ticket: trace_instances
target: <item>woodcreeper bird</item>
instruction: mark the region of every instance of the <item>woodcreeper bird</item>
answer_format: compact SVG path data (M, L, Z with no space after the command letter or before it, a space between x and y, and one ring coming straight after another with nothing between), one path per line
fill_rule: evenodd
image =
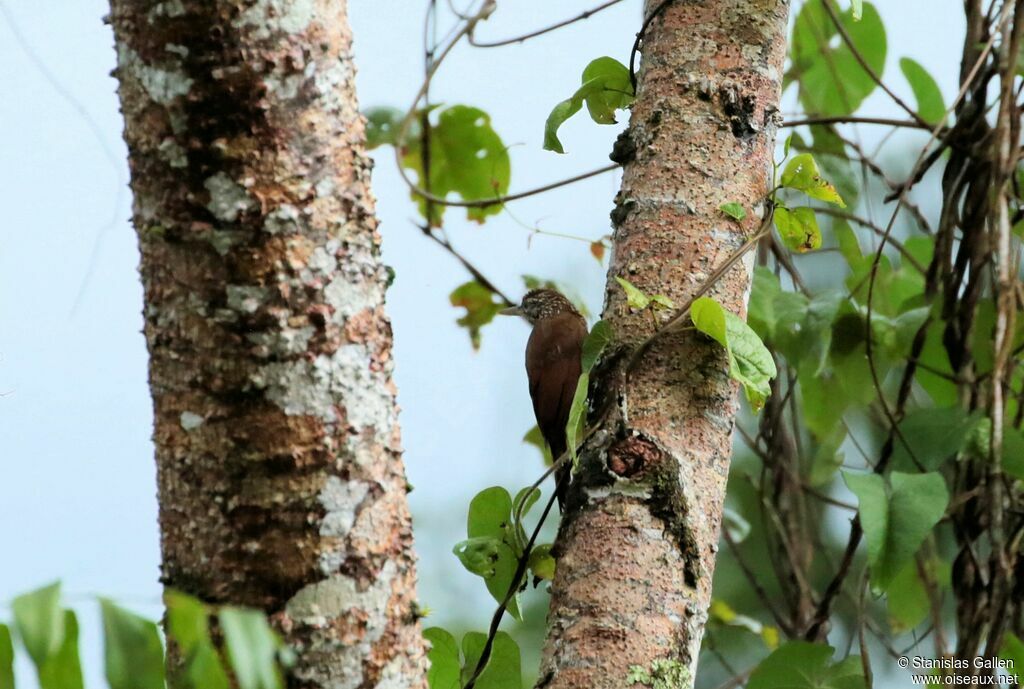
M582 345L588 331L585 320L568 299L555 289L535 289L526 293L519 306L504 309L501 314L523 316L533 327L527 344L525 361L530 393L538 426L555 461L566 451L566 428L575 391L581 372ZM567 463L555 472L556 489L560 510L564 511L571 470Z

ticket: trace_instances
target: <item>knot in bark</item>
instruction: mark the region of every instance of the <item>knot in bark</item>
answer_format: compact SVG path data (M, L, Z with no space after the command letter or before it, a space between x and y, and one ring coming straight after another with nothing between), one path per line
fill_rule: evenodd
M629 478L636 476L660 461L661 452L652 442L637 436L632 436L616 443L610 448L607 462L609 470L620 477Z

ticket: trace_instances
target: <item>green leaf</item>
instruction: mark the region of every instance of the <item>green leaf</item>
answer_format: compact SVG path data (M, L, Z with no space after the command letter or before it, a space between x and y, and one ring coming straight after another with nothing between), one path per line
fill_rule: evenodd
M39 683L41 689L83 689L83 681L78 644L79 629L75 613L71 610L64 610L64 626L65 630L63 642L55 654L51 655L39 672Z
M566 429L566 438L567 444L574 467L577 462L577 447L585 418L589 385L589 375L604 349L612 339L613 335L611 327L606 321L600 320L593 327L583 342L581 360L581 374L578 380L571 406ZM622 282L626 282L617 277Z
M873 92L877 85L873 78L863 69L851 50L837 34L835 27L822 5L823 0L811 0L804 5L795 22L791 44L791 67L786 76L786 83L798 82L799 86L799 98L807 114L833 116L848 115L856 111L865 98ZM873 4L864 1L859 22L854 17L854 8L849 9L840 15L840 21L860 54L877 76L883 77L887 49L885 29L880 17Z
M650 298L641 290L624 278L617 276L615 278L626 294L628 304L632 310L644 310L650 303Z
M507 632L498 632L494 639L491 655L483 671L478 678L475 686L479 689L522 689L522 676L519 646ZM462 648L465 661L462 674L463 685L473 673L482 654L486 639L486 635L476 632L469 632L463 636Z
M842 208L847 207L834 186L829 182L822 178L816 161L810 153L804 153L793 157L787 164L782 174L781 181L782 186L804 192L809 197L835 204Z
M925 471L933 471L941 467L944 462L961 450L977 420L976 416L969 415L959 406L948 408L930 408L911 411L898 424L899 434L906 444L898 436L894 440L892 463L894 468L907 471L914 471L917 467L912 458L917 459ZM913 458L908 450L907 445L913 450Z
M1006 632L1003 643L999 651L999 657L1005 660L1010 660L1013 664L1013 668L1019 668L1024 667L1024 643L1021 639L1011 632Z
M544 439L538 426L534 425L523 437L523 442L534 446L540 451L545 466L550 466L553 462L550 449Z
M499 486L494 486L480 491L472 500L469 507L467 519L467 536L471 538L484 537L491 537L500 541L505 540L510 531L511 521L512 499L507 490Z
M839 251L849 265L858 264L863 259L863 255L861 251L859 241L855 233L846 221L833 222L833 232L836 238Z
M0 624L0 689L15 689L13 669L13 646L10 628L4 624Z
M838 663L830 663L834 651L830 646L800 641L791 641L781 646L761 662L751 675L746 689L864 689L866 685L859 656L851 656Z
M65 617L60 606L60 581L16 597L11 603L15 628L38 671L41 671L48 658L59 650L64 639L65 631Z
M743 386L748 401L755 411L760 409L770 393L770 379L777 375L777 370L771 354L753 329L736 315L724 310L719 303L708 297L701 297L693 303L690 310L691 318L696 328L714 339L725 347L729 362L729 375Z
M671 310L675 308L675 304L673 300L665 295L659 294L655 294L650 297L651 305L658 309L662 308Z
M499 555L499 550L503 543L501 539L490 536L478 536L461 541L455 544L452 551L468 571L486 579L494 576Z
M1018 480L1024 481L1024 432L1018 429L1006 428L1004 430L1002 460L1002 469L1008 475Z
M556 567L556 561L551 555L552 544L539 544L531 550L528 562L528 567L533 573L535 577L549 581L553 579Z
M518 512L520 517L524 517L541 496L541 491L537 488L532 488L528 486L519 491L513 500L511 513L514 518Z
M719 303L710 297L701 297L694 301L690 310L691 320L699 331L713 338L723 346L728 348L728 341L726 332L725 311Z
M265 614L257 610L228 606L220 608L218 619L225 638L225 643L232 670L240 689L280 689L284 685L277 663L277 653L281 643L274 631L270 627Z
M515 572L518 566L518 559L516 554L508 544L503 543L498 547L497 558L494 564L494 575L485 579L485 585L494 600L500 604L513 586ZM522 616L519 605L518 591L508 601L507 610L514 619L522 621ZM521 580L514 583L517 588L522 584Z
M429 689L460 689L460 672L459 649L455 638L445 629L438 627L432 627L423 630L423 636L431 645L427 655L430 665L427 675Z
M927 617L931 606L927 591L918 571L916 564L912 562L900 570L889 584L886 599L890 627L895 635L901 634L914 628Z
M872 583L877 590L886 591L893 580L910 561L931 530L944 514L949 497L944 478L939 473L909 474L892 471L889 486L880 475L842 472L847 485L858 498L858 509L862 526L866 537Z
M467 520L467 533L470 541L482 538L489 538L497 542L480 548L488 547L491 566L485 579L486 587L497 602L503 601L513 583L518 553L512 549L516 542L512 528L512 499L507 491L502 487L491 487L480 492L471 500ZM515 619L522 619L518 604L518 595L511 597L508 606L508 611Z
M919 63L908 57L900 58L900 67L914 94L917 104L917 113L924 121L934 125L944 120L946 109L941 91L933 78Z
M825 438L840 424L843 414L850 405L852 401L846 390L839 385L838 376L831 372L819 376L806 368L798 372L799 389L801 397L801 406L806 427L818 438Z
M831 431L820 437L820 441L816 444L808 477L808 481L812 486L819 487L826 485L831 482L836 473L842 465L845 457L840 449L847 435L846 427L836 424Z
M209 634L209 616L206 606L198 599L178 591L169 590L164 593L169 635L178 645L185 662L183 673L185 685L197 689L228 689L230 682Z
M399 132L405 113L393 107L376 107L368 109L364 114L366 118L366 146L369 151L383 145L396 145ZM410 126L407 135L408 139L418 138L418 123L414 121ZM417 125L414 132L413 124Z
M479 349L481 340L480 332L482 327L492 321L495 316L504 307L492 291L477 281L470 281L459 286L449 296L451 306L460 307L466 309L466 314L457 320L457 324L468 329L473 349Z
M784 244L790 249L802 253L820 248L822 241L821 233L813 209L808 207L799 207L792 209L777 207L774 212L774 223Z
M577 382L566 427L566 441L574 470L578 464L577 447L581 431L581 426L584 422L585 414L587 407L587 399L589 387L589 372L582 372Z
M582 346L581 367L583 371L590 372L596 363L604 349L611 341L613 337L613 332L611 327L605 320L599 320L591 329L584 341Z
M99 598L104 629L105 673L110 689L164 689L164 655L159 633L155 623L119 607L108 599Z
M201 643L210 641L208 629L208 614L206 608L201 601L187 594L174 590L167 590L164 594L164 600L167 612L167 622L169 635L178 645L183 654L187 655Z
M719 209L728 216L738 221L742 221L747 215L746 211L741 204L734 202L728 202L720 206Z
M507 147L492 127L490 116L481 109L464 105L455 105L439 112L436 125L431 126L429 134L430 158L429 185L424 178L420 145L411 146L402 159L402 166L416 173L419 186L442 198L454 193L466 201L476 201L504 195L508 192L511 170ZM493 204L485 207L468 207L467 218L482 223L486 217L501 212L502 204ZM430 204L431 216L428 220L432 226L441 226L445 205ZM421 215L426 216L428 203L413 191L411 197L418 205Z
M602 89L585 99L590 117L598 124L615 124L615 110L628 108L635 98L628 68L613 58L605 56L591 61L584 70L580 81L584 84L596 80L602 80Z
M615 124L615 110L627 108L632 103L634 96L628 69L616 60L609 57L601 57L590 62L584 70L582 76L582 85L571 97L557 104L546 119L544 134L544 149L564 154L564 149L557 135L557 131L563 123L579 111L585 102L592 120L600 124Z
M230 681L214 646L210 643L198 645L190 657L185 670L186 684L194 689L230 689Z

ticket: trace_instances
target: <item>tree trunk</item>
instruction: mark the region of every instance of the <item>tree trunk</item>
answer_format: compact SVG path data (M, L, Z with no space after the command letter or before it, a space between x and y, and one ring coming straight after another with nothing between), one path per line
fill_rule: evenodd
M115 30L121 98L134 192L134 222L139 239L155 425L163 557L162 582L211 602L253 605L268 611L288 642L300 652L291 687L424 687L424 652L415 607L415 572L393 383L390 326L383 307L388 274L380 259L363 124L358 111L345 0L113 0L111 19Z
M664 335L646 352L617 395L616 410L586 445L556 546L558 560L538 687L620 689L631 679L660 686L692 686L709 602L731 451L731 434L738 407L736 386L729 380L723 348L691 330ZM789 3L785 0L713 0L665 3L647 0L645 16L665 5L646 31L637 95L628 129L612 154L625 163L622 187L612 214L614 255L610 265L604 314L621 345L635 346L654 331L650 312L632 313L614 277L622 276L649 294L665 294L681 306L759 225L764 214L778 113ZM752 253L719 281L711 294L728 310L744 314L753 260ZM741 203L750 213L742 224L730 220L718 208L729 201ZM619 374L615 369L598 376L597 389L612 389Z

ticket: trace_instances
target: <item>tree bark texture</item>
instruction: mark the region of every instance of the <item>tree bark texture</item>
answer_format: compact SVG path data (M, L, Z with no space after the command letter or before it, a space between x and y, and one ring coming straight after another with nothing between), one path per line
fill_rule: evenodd
M381 261L362 120L358 111L345 0L113 0L111 19L115 31L121 99L134 195L133 217L139 240L155 423L164 583L210 602L252 605L266 610L300 657L289 686L341 689L425 686L423 644L415 610L415 571L393 382L390 325L383 307L388 273Z
M737 386L730 381L723 348L691 330L663 335L647 351L621 388L615 388L624 359L596 377L597 398L611 390L614 413L586 443L555 548L558 560L538 687L620 689L632 678L653 686L692 686L708 608L731 451L731 433L738 408ZM759 226L766 209L786 43L788 0L689 0L668 3L648 27L642 44L643 60L629 128L617 143L612 156L624 164L623 183L612 214L614 252L609 269L604 315L627 352L655 331L650 312L632 313L614 277L622 276L649 294L664 294L682 306ZM711 294L728 310L744 315L753 261L753 252L718 281ZM718 210L726 202L740 202L750 213L738 224ZM661 0L647 0L645 17L662 4Z

